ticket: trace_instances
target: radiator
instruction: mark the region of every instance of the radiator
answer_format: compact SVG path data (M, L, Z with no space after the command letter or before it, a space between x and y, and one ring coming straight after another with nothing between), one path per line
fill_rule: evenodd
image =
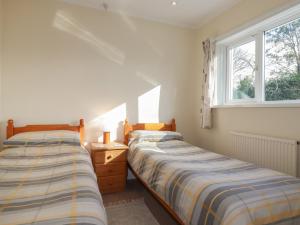
M298 162L300 163L300 154L298 154L298 145L296 140L281 139L277 138L263 136L243 133L235 132L230 132L233 136L233 155L241 160L251 162L256 164L261 167L269 168L275 170L294 176L300 175L300 165L298 167Z

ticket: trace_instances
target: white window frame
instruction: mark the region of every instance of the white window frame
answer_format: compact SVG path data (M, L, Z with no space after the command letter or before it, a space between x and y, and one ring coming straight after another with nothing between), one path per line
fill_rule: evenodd
M232 60L231 62L232 57L231 53L232 49L236 48L243 45L251 42L254 41L256 47L256 38L250 36L237 41L227 47L227 54L226 52L227 58L227 62L226 60L227 66L227 75L226 94L226 102L228 102L230 104L235 104L246 103L244 104L255 103L256 101L256 94L254 99L233 99L232 92L233 88L232 87ZM255 73L256 75L257 71L257 69ZM255 83L256 81L256 76L255 78ZM256 58L255 61L257 60Z
M275 15L258 23L224 38L216 39L216 71L217 75L215 91L216 91L214 102L215 103L214 107L234 107L238 106L247 107L296 107L300 107L300 100L265 101L265 96L264 83L265 79L264 68L264 58L265 51L264 44L265 42L264 37L264 32L285 24L294 20L300 18L300 4L299 4L291 8ZM254 40L255 41L256 49L255 55L256 53L255 94L255 99L246 99L232 100L231 95L231 89L230 64L229 66L230 58L229 53L232 48L240 46Z

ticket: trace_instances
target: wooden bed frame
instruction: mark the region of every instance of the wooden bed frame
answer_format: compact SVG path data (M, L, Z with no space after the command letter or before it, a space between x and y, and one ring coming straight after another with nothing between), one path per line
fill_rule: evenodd
M127 118L124 123L124 144L128 145L129 139L129 134L131 131L138 130L143 130L162 131L176 131L176 124L175 119L172 119L171 123L170 124L162 123L145 123L129 124Z
M129 134L131 131L138 130L142 130L163 131L176 131L176 124L175 119L172 119L171 123L170 124L162 123L147 123L129 124L127 118L124 123L124 144L128 145L129 138ZM155 192L147 186L146 182L144 182L141 178L132 168L128 163L128 166L137 179L139 180L152 195L167 211L179 224L184 225L183 221L181 220L173 209Z
M62 130L66 130L78 132L80 133L80 140L81 144L83 144L84 138L84 119L80 119L79 125L77 126L70 125L66 124L61 124L41 125L27 125L23 127L16 127L14 126L14 122L11 118L9 121L8 119L7 130L7 138L9 138L19 133L29 132L40 131Z

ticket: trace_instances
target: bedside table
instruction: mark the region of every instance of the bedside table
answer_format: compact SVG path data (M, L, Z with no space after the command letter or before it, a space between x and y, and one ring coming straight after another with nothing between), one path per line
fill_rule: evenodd
M115 142L109 143L111 144L93 143L91 145L91 153L94 169L98 179L98 185L101 193L103 194L123 191L125 188L127 176L127 154L128 146Z

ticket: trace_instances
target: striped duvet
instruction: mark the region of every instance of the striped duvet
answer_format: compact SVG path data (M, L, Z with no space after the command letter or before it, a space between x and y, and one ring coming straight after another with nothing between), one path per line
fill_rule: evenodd
M148 186L160 196L177 214L185 224L200 225L249 225L256 224L289 225L300 225L300 180L290 176L274 171L268 169L260 168L252 164L244 162L198 148L180 140L173 140L162 142L151 142L134 140L130 145L128 160L133 169Z
M40 224L44 225L63 224L80 224L103 225L107 224L105 210L103 206L101 196L98 190L97 182L90 159L88 152L80 146L76 146L59 144L54 146L24 147L20 147L8 148L0 153L0 224Z

